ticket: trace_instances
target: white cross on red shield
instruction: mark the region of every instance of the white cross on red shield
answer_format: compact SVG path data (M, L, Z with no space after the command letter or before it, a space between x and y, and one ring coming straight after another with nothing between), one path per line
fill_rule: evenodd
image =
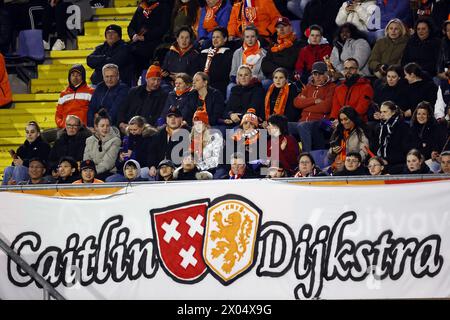
M157 241L159 256L163 268L170 277L179 282L185 283L196 282L202 279L206 274L207 268L204 262L202 254L203 239L206 220L206 213L209 203L209 199L202 199L164 208L150 210L152 218L153 231Z

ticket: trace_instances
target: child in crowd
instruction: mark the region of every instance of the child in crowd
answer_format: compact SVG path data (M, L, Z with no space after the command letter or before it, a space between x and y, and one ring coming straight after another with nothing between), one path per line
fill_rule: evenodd
M124 180L123 182L130 182L149 181L141 177L141 170L140 163L135 160L131 159L127 161L126 161L123 168Z
M59 162L58 166L56 183L59 184L70 184L79 179L78 163L71 157L65 156L67 157L62 157Z
M175 169L175 167L174 163L170 160L163 160L158 164L157 171L158 169L157 176L157 181L170 181L174 180L173 174Z
M173 178L176 180L206 180L213 179L213 175L207 171L201 171L197 168L195 159L191 152L187 152L184 156L180 167L176 169L173 173Z
M103 183L103 181L95 178L96 173L96 169L95 164L93 161L88 159L89 160L82 161L80 165L81 179L74 181L73 184L92 183Z

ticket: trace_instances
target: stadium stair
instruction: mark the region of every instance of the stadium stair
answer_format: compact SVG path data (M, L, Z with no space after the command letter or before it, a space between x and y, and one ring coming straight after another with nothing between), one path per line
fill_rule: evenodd
M87 82L91 83L89 79L93 71L86 63L86 58L93 50L97 46L104 42L104 29L110 24L115 23L122 27L124 40L127 36L126 29L136 9L137 0L114 0L114 7L95 9L92 21L84 22L84 35L77 36L77 50L51 51L48 58L44 63L38 66L38 78L31 80L28 94L14 94L12 109L0 109L0 181L3 177L3 172L5 167L10 165L12 160L8 152L11 148L15 150L25 141L25 126L27 122L32 120L37 121L43 131L55 127L54 117L59 94L68 84L68 71L73 64L82 63L86 69Z

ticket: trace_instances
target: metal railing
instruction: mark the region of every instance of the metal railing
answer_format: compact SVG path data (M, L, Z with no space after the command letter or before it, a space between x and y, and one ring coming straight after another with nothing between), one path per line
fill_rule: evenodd
M328 176L297 178L282 178L270 179L266 178L246 179L244 181L269 180L290 183L303 183L307 184L336 182L350 184L362 182L377 181L412 181L417 182L421 181L446 180L450 180L450 175L446 174L427 174L423 175L406 175L360 176ZM152 181L130 182L115 182L96 184L50 184L28 185L18 185L0 186L0 192L4 191L47 190L53 190L84 189L124 188L132 186L158 184L186 184L187 187L193 183L197 184L202 183L218 183L226 181L230 183L239 183L238 180L209 180L179 181L175 180L173 181Z
M4 251L9 258L11 259L30 276L38 283L42 286L43 292L43 300L50 300L50 296L57 300L66 300L56 289L52 287L50 283L48 282L38 273L19 255L2 239L0 237L0 249Z

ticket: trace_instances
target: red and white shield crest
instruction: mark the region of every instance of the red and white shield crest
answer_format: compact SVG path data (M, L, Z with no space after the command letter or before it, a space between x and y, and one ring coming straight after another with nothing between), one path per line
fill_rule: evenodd
M208 198L165 208L151 210L152 222L154 232L154 236L156 236L160 260L164 269L175 281L182 282L196 282L200 280L207 270L202 255L202 248L203 238L206 220L206 213L209 202Z

